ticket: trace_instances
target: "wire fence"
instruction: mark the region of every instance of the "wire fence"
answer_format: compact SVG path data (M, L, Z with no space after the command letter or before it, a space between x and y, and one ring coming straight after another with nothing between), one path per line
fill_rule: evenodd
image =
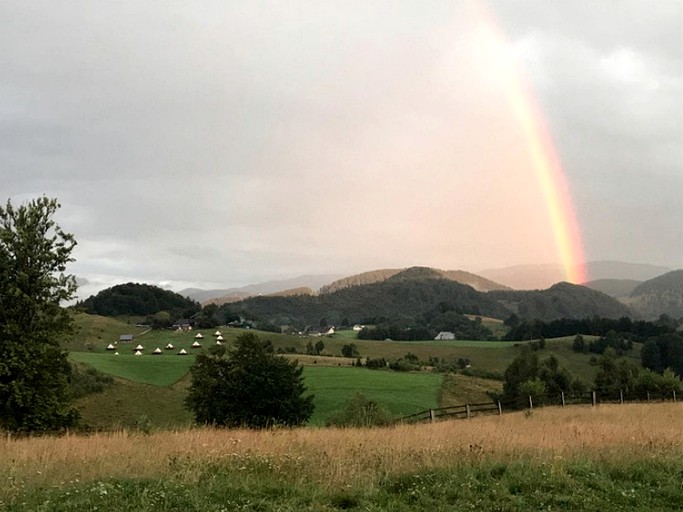
M415 423L427 421L433 422L440 419L467 419L475 416L495 414L501 415L507 412L514 412L548 406L563 407L569 405L589 404L595 406L602 404L644 403L657 402L669 402L676 403L679 397L675 390L652 393L648 391L641 392L618 390L595 390L582 393L562 393L524 396L509 400L500 400L478 403L457 405L438 408L428 409L400 418L397 422L404 423Z

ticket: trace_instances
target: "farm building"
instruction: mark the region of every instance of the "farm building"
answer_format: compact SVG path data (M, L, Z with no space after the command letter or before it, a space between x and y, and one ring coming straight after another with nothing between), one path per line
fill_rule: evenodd
M157 355L162 354L162 351L158 346L153 352L154 355Z
M107 345L106 350L112 351L110 350L115 350L116 347L114 345L110 343L111 344Z
M201 333L197 333L195 337L195 339L203 339L203 335Z
M131 334L123 334L119 336L119 342L125 343L129 343L133 341L133 335Z
M188 319L178 319L172 326L173 329L180 330L190 330L192 329L190 320Z
M196 341L190 346L193 348L197 348L201 347L201 344L197 341Z
M165 347L165 349L170 350L171 350L175 347L170 343L168 343Z
M434 339L437 340L455 340L455 336L454 333L447 331L440 331Z
M137 350L134 355L137 356L141 356L142 354L143 353L139 350Z
M144 350L144 347L140 344L139 344L133 349L136 351L140 351Z
M178 355L187 355L187 351L185 349L181 349L178 353Z

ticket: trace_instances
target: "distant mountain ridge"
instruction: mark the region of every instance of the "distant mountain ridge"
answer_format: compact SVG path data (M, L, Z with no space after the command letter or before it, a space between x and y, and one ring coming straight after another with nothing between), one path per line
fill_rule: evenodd
M477 274L517 290L524 290L545 289L566 279L563 267L559 264L535 264L531 265L522 265L493 269L486 269L479 272ZM654 265L614 261L594 261L586 263L586 271L588 276L592 281L604 279L627 279L643 281L656 277L672 270L672 268Z
M279 280L275 280L233 288L205 290L196 288L188 288L180 291L179 294L203 303L216 303L233 302L237 296L238 300L251 296L265 295L281 292L298 288L309 288L313 290L317 290L324 286L344 276L340 274L324 274L322 275L304 275L292 278ZM219 298L224 300L220 301L210 300Z
M582 284L585 286L594 290L599 291L613 297L617 298L628 297L631 293L642 281L630 279L598 279Z

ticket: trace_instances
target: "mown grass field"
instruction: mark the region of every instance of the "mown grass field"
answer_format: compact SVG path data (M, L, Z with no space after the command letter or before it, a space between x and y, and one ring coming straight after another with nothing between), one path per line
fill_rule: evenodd
M120 432L82 436L0 439L0 509L12 512L41 511L62 512L79 510L118 511L315 511L332 510L407 511L497 510L678 511L683 503L683 449L680 426L683 422L683 404L670 403L536 409L530 416L522 413L376 429L290 429L260 431L199 429L159 432L148 435Z
M315 367L307 366L303 371L309 391L315 394L315 410L310 422L313 425L324 425L326 419L343 407L344 403L356 393L362 393L369 398L387 406L395 416L404 416L430 408L437 407L437 401L443 378L441 374L421 373L401 373L384 370L369 370L364 368L324 367Z
M84 424L92 428L99 429L122 427L134 427L142 417L154 428L182 427L191 424L191 414L182 406L189 381L186 368L179 365L192 363L193 357L171 359L169 364L151 356L146 361L143 357L129 356L113 356L109 354L71 354L74 359L91 365L102 371L121 378L103 393L86 396L77 402ZM342 407L344 403L356 393L361 393L385 405L398 417L436 406L443 378L441 374L419 373L400 373L362 368L314 365L304 367L304 376L309 393L314 394L315 410L309 424L315 426L324 425L327 419Z

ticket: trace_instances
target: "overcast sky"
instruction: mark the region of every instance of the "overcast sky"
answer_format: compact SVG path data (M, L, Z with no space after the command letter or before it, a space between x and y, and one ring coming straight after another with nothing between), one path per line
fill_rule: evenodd
M70 271L100 287L131 280L172 286L226 287L304 274L345 273L418 264L473 271L519 264L559 262L541 192L529 169L526 144L505 96L506 85L496 73L496 63L480 44L484 8L506 39L505 53L529 81L560 156L577 215L588 260L616 260L683 267L683 6L681 0L597 1L500 0L495 2L417 1L178 1L168 0L68 1L0 1L0 199L18 203L44 194L61 200L60 224L79 241Z

